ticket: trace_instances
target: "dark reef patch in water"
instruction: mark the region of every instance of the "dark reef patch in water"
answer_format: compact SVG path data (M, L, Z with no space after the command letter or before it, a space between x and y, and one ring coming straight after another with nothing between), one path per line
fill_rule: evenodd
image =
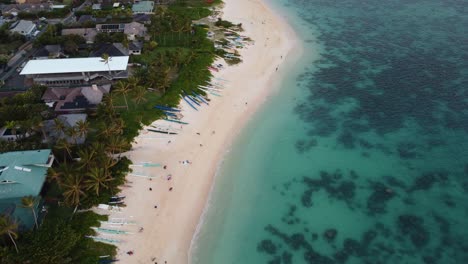
M372 193L367 200L367 205L368 213L371 215L377 214L381 214L386 212L385 207L386 207L386 203L395 196L395 195L394 191L390 188L381 183L371 183L371 184L373 191Z
M405 236L409 236L412 242L415 247L420 248L428 244L430 239L430 234L424 226L424 220L420 217L413 215L407 214L409 215L400 215L398 218L398 227L401 233Z

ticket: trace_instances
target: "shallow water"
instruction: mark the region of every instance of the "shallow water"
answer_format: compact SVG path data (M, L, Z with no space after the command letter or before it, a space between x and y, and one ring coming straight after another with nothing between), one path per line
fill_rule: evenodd
M290 20L311 53L320 51L320 58L312 63L310 56L305 56L301 63L290 67L290 73L281 84L281 90L252 120L237 141L219 172L208 211L193 252L193 264L227 263L468 263L468 230L466 226L468 193L468 10L464 1L342 0L272 0L273 4Z

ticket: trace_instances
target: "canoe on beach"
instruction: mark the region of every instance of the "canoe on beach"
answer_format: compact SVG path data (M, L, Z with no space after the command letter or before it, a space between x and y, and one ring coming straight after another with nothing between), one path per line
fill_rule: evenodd
M152 132L165 134L174 135L178 134L177 132L165 131L154 129L148 128L147 130Z
M181 98L191 107L195 110L198 111L198 109L184 96L180 95Z
M180 109L164 106L159 105L155 105L154 108L164 111L177 112L181 112L181 110Z
M172 122L186 125L189 124L189 123L178 120L166 118L163 118L163 120L165 120L169 122Z

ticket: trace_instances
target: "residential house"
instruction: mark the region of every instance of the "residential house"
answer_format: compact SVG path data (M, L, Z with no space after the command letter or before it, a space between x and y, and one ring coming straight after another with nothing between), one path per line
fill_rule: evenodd
M101 10L101 4L97 3L98 4L93 4L92 6L92 10Z
M94 28L74 28L70 29L63 29L62 31L62 35L78 35L82 37L86 40L86 43L90 44L94 43L95 38L98 33L96 29Z
M101 57L105 54L106 54L112 57L124 56L128 56L130 54L129 53L128 49L123 46L123 44L119 43L105 43L98 46L97 49L90 54L90 57Z
M154 1L139 1L141 2L134 3L132 7L132 12L135 14L152 14L154 9Z
M34 227L34 216L30 208L23 208L21 204L21 198L28 196L39 197L42 188L46 178L48 168L52 166L54 159L51 149L44 149L40 150L20 151L0 153L0 214L9 216L19 222L19 229L28 229ZM39 203L35 203L34 209L38 212Z
M109 33L124 32L125 26L125 24L123 23L114 23L110 24L97 24L96 26L96 30L100 33Z
M80 16L77 22L77 23L81 25L81 24L88 23L103 23L108 19L104 18L97 18L91 15L84 15Z
M11 15L16 16L20 13L36 13L44 11L51 11L52 9L52 5L45 3L41 3L43 4L13 4L3 5L0 7L0 11L5 15Z
M34 59L50 59L54 58L65 57L65 54L64 54L61 46L59 45L46 45L42 47L41 47L34 53L33 58Z
M138 22L146 25L151 24L151 15L149 14L134 14L133 16L133 20L134 22Z
M48 104L53 106L55 112L62 113L81 113L91 109L92 110L97 108L97 106L102 100L105 94L109 93L111 85L109 84L98 85L94 84L92 85L83 86L71 88L58 88L60 87L53 88L51 87L47 88L42 97L42 100Z
M133 40L137 37L145 37L146 35L146 28L143 24L136 22L133 22L129 23L124 23L102 24L97 24L96 26L96 30L101 33L113 33L120 32L126 34L129 40Z
M5 127L1 128L0 129L0 140L11 141L16 141L17 137L16 133L12 133L14 132L10 129Z
M12 32L16 32L29 38L32 37L36 29L36 24L35 24L31 21L24 20L20 20L20 21L13 25L13 27L9 30Z
M142 50L143 46L143 42L139 41L134 41L129 43L129 54L132 55L141 55Z
M87 114L80 113L78 114L65 114L57 116L57 119L63 123L64 127L64 131L57 131L54 120L47 120L43 122L43 125L46 136L47 142L54 142L60 139L65 139L68 143L72 144L76 144L80 145L84 143L86 139L86 135L77 135L73 137L67 134L66 131L71 128L76 127L77 123L81 121L85 122L87 118Z
M107 62L100 57L78 58L55 59L33 60L29 60L20 73L20 75L26 75L27 79L32 79L33 83L49 86L63 86L88 84L96 80L110 81L118 79L128 78L128 71L127 71L129 56L121 56L117 57L111 57Z
M141 38L146 36L146 28L143 24L136 22L133 22L125 24L124 29L124 34L126 34L128 40L134 40L138 37L142 37Z

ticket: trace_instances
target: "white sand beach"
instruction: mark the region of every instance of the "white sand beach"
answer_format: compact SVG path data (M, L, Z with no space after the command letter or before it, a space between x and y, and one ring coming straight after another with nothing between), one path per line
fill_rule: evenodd
M189 262L189 251L193 237L209 195L217 167L230 144L250 117L275 89L274 80L281 75L281 64L286 60L297 60L301 52L301 48L294 33L281 17L276 14L260 0L225 0L225 5L223 19L242 24L245 31L241 33L251 38L256 43L240 50L243 60L241 64L225 68L214 75L229 81L220 81L226 88L221 92L222 97L211 97L210 106L203 106L197 111L190 108L185 102L181 102L184 117L182 121L190 123L184 126L164 121L157 122L180 130L178 135L169 136L150 132L142 133L131 151L126 154L134 163L149 162L167 165L166 170L162 167L133 167L135 174L157 176L151 180L143 177L127 176L129 183L123 190L126 206L119 212L111 214L110 218L125 218L137 224L118 227L122 230L127 230L135 233L128 235L115 235L114 238L121 240L117 257L121 263L160 263L181 264ZM125 253L130 250L135 253L131 256ZM192 164L181 164L188 159ZM173 176L167 181L168 174ZM144 229L139 232L140 226Z

